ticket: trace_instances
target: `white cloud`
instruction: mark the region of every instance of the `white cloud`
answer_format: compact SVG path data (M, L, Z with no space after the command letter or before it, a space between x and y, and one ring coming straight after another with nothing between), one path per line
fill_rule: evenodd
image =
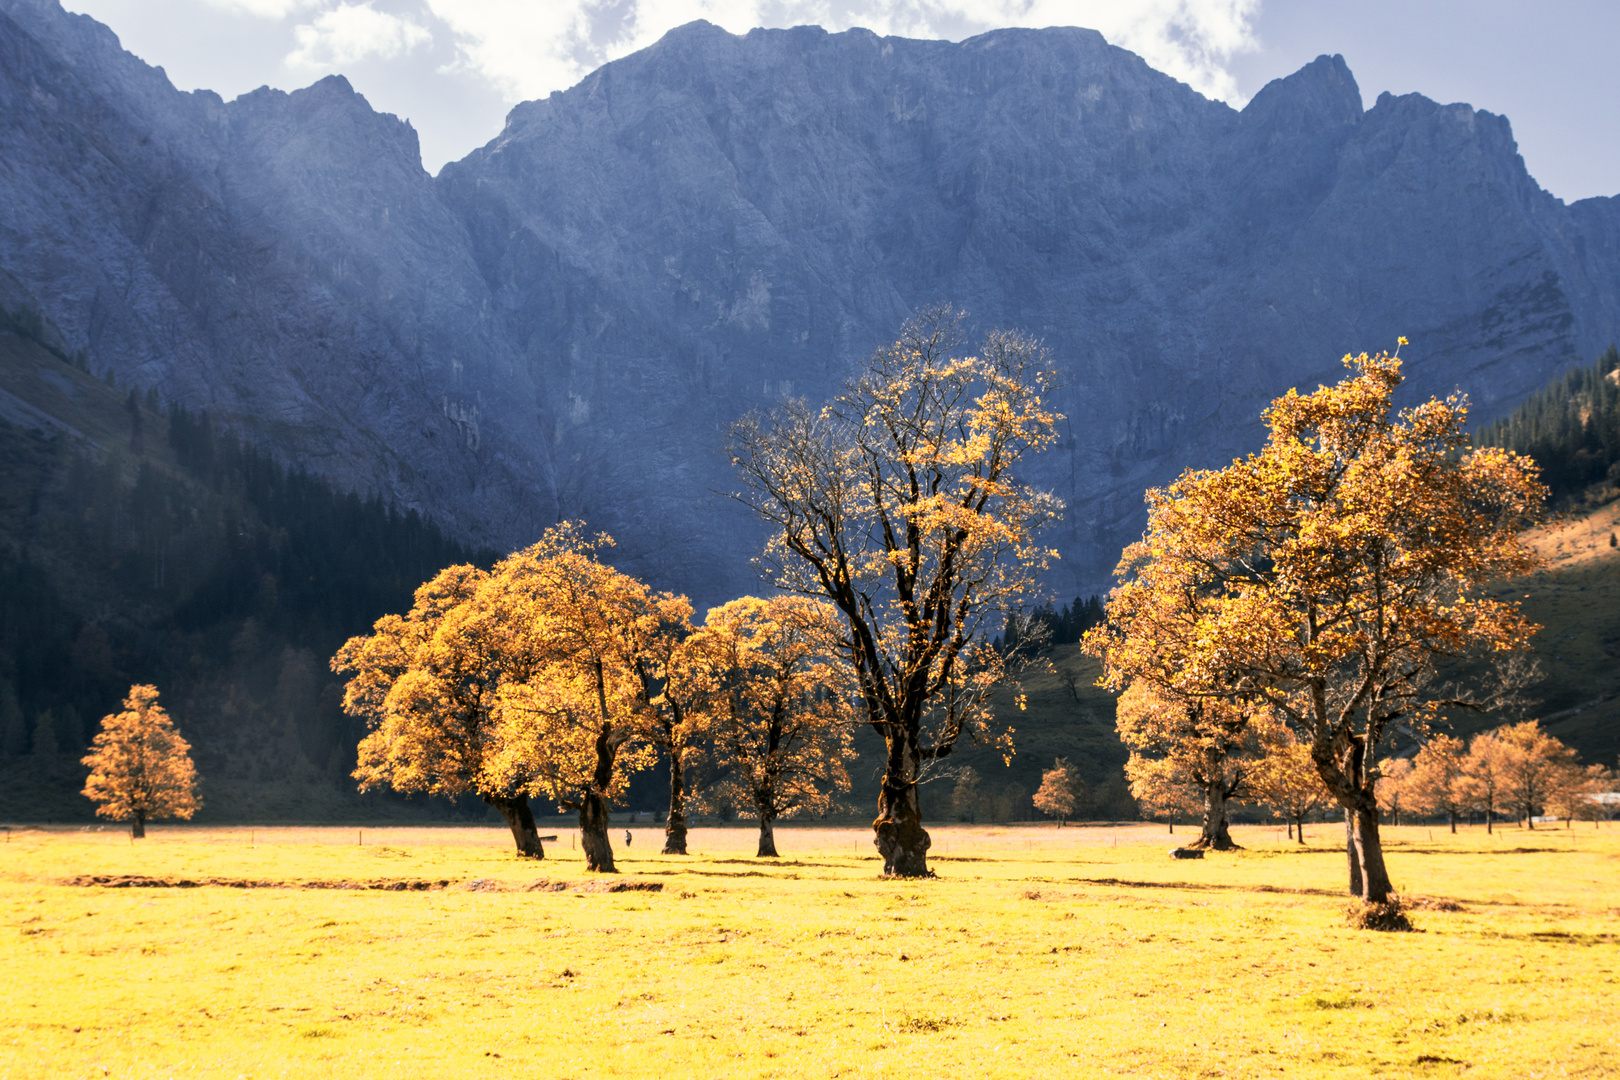
M348 64L371 57L391 59L431 41L431 32L409 19L375 10L368 1L361 3L344 3L335 8L322 11L309 23L296 26L293 31L297 48L286 56L285 63L290 67L324 68ZM274 0L252 0L267 3Z
M245 14L267 19L280 20L299 10L314 6L320 0L206 0L209 6L219 8L232 13Z
M1261 0L541 0L425 0L428 8L456 34L460 66L478 72L495 84L509 101L534 98L568 87L602 63L649 45L673 27L701 18L739 34L752 28L818 24L833 32L860 26L885 35L959 39L999 27L1077 25L1100 30L1109 41L1139 54L1152 66L1186 82L1201 93L1241 106L1242 99L1226 66L1234 55L1258 48L1252 28ZM277 3L291 0L235 0L244 3Z
M598 58L591 46L592 19L588 0L426 0L427 8L457 36L459 65L477 72L497 86L508 101L531 99L572 85L579 77L610 57Z

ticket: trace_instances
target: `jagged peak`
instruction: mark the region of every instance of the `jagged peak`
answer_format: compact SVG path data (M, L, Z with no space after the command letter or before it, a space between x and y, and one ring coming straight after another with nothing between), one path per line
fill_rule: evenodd
M1288 127L1350 126L1359 122L1363 115L1360 88L1341 54L1322 54L1291 75L1271 81L1258 92L1241 113L1246 122Z

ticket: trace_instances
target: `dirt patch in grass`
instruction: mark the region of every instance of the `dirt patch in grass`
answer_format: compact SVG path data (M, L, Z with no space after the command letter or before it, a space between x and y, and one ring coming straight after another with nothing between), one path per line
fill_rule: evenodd
M337 880L294 881L217 877L160 877L132 874L87 874L61 879L61 884L73 887L127 888L179 888L220 887L244 889L276 888L295 889L329 889L403 891L428 891L446 888L453 883L449 879L427 880L422 879L364 880L341 879Z

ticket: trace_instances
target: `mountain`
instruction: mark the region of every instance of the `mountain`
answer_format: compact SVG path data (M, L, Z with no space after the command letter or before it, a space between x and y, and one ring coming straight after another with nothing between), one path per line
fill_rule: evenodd
M1260 408L1281 390L1337 378L1339 356L1408 338L1412 396L1466 389L1487 418L1620 336L1620 200L1561 203L1528 176L1505 118L1412 95L1383 97L1368 111L1342 58L1324 57L1265 87L1241 112L1208 100L1086 29L1001 30L954 44L800 28L735 35L695 22L555 95L515 107L496 140L429 177L408 124L376 112L338 75L289 95L264 88L227 103L209 92L180 93L90 18L65 13L54 0L0 1L0 304L37 311L66 354L84 353L90 369L199 412L288 462L432 516L465 542L513 548L558 518L582 517L617 536L620 567L709 604L758 587L747 562L761 534L722 494L733 484L722 448L728 423L787 394L823 399L918 306L945 300L967 309L976 328L1017 327L1043 338L1062 374L1063 437L1030 477L1068 501L1058 594L1096 592L1142 521L1141 491L1192 465L1218 465L1257 444Z

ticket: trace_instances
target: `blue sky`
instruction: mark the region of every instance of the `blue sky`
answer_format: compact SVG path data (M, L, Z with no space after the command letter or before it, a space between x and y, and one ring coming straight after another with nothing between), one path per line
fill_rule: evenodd
M1420 92L1443 102L1462 101L1509 117L1530 171L1544 187L1565 200L1620 193L1620 79L1613 72L1620 35L1620 4L1609 0L1337 0L608 0L63 0L65 7L92 15L116 30L127 49L164 69L181 89L208 87L230 98L265 84L291 90L334 72L343 73L376 108L411 119L421 136L425 164L432 171L494 137L512 104L570 86L597 65L650 43L674 26L702 17L732 30L813 23L837 30L860 24L881 33L957 39L999 26L1089 25L1206 94L1240 106L1269 80L1289 74L1322 53L1343 53L1369 107L1381 91Z

